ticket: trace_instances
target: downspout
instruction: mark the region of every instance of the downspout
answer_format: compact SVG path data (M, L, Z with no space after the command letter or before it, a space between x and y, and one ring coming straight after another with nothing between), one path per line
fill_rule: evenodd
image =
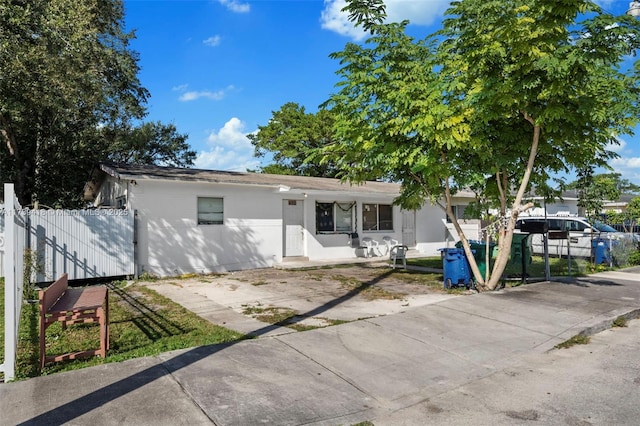
M132 209L130 193L131 189L131 182L129 179L126 184L126 207L130 214L133 214L133 254L133 262L134 278L137 279L139 278L139 265L138 234L138 214L136 210Z

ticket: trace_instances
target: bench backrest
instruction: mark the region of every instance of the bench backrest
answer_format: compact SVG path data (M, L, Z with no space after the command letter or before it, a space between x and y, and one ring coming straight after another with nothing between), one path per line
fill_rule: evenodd
M63 294L68 288L68 275L69 274L65 273L57 280L47 288L39 291L39 302L41 314L46 313L55 303Z

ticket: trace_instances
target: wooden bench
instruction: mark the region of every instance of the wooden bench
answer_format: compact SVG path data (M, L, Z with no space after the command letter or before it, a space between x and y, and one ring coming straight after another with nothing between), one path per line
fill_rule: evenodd
M66 273L47 288L39 291L40 337L40 367L43 368L47 362L56 362L84 357L99 355L104 359L109 346L108 291L105 286L97 286L82 288L68 288L68 276ZM64 330L68 324L99 322L100 332L100 349L82 351L57 355L47 356L45 338L46 329L56 322L61 322Z

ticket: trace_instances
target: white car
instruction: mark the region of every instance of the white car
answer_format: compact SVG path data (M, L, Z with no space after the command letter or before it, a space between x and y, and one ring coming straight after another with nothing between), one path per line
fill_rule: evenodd
M548 241L549 255L556 257L565 257L571 254L571 256L589 258L592 254L592 246L595 240L611 247L618 241L628 240L630 235L618 231L610 226L598 221L591 224L586 218L566 216L547 216L547 218L535 216L519 218L516 224L516 232L521 232L522 225L533 223L542 224L547 220L550 237ZM543 233L532 233L530 240L532 255L544 255ZM558 232L567 232L567 238L554 238L554 236L563 236Z

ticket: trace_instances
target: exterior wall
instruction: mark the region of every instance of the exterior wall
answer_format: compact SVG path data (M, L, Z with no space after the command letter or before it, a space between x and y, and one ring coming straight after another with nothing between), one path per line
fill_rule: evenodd
M426 256L440 256L439 249L453 247L460 239L452 224L447 222L446 214L440 207L432 205L425 205L422 209L417 212L416 227L418 232L417 237L418 243L416 249L422 254ZM480 221L459 219L459 223L465 235L469 239L479 239ZM457 202L456 205L462 205L462 202Z
M547 215L570 215L574 216L579 215L579 209L577 205L577 200L566 200L563 202L555 203L551 203L546 205L546 209ZM530 209L526 212L524 212L519 216L545 216L545 206L539 207L537 206Z
M94 205L98 206L119 208L126 207L124 203L127 196L128 186L128 182L116 180L109 177L100 188L95 200Z
M158 276L169 276L187 273L207 273L266 267L282 260L282 197L271 189L204 183L172 181L148 180L129 186L129 205L137 211L137 267L139 273L147 272ZM197 197L220 197L224 199L224 225L197 225Z
M136 211L136 269L138 274L147 273L160 276L171 276L189 273L210 273L269 267L282 262L285 249L285 228L283 224L283 213L287 200L296 200L303 203L303 256L311 260L346 259L365 255L363 248L353 246L350 232L326 234L316 232L316 202L355 203L354 225L360 241L368 236L380 244L378 255L387 255L383 237L388 236L402 243L403 235L403 214L399 207L393 206L393 231L363 231L362 217L363 203L392 204L393 195L347 192L302 193L293 191L282 191L272 187L147 179L127 182L108 177L103 186L107 190L99 194L99 198L112 205L122 194L127 194L126 207ZM437 256L439 248L450 246L458 239L447 230L444 212L436 206L426 205L415 213L415 248L424 255ZM197 197L221 197L224 201L224 223L220 225L197 225ZM477 238L478 224L469 224L469 238Z
M306 256L311 260L350 258L365 255L362 248L352 246L350 234L346 233L326 234L317 233L315 212L316 202L338 202L345 203L356 202L355 209L355 229L361 243L363 238L369 237L378 242L381 247L381 253L384 253L382 237L388 236L401 242L402 232L402 215L399 207L393 205L393 230L379 231L363 231L362 218L363 204L392 204L393 196L380 196L364 194L358 196L345 194L333 194L310 197L306 198L305 213L307 251Z

